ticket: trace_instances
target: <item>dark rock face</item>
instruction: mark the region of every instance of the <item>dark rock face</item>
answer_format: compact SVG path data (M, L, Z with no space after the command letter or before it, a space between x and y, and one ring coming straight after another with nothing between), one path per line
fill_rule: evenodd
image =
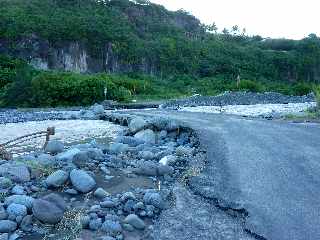
M76 41L50 42L35 35L27 38L22 38L14 42L4 39L0 39L0 54L6 54L23 59L28 62L37 69L44 70L60 70L84 73L92 73L103 72L114 73L139 72L147 74L156 75L158 68L154 62L146 58L142 58L135 64L126 63L117 53L115 53L110 42L106 43L104 48L97 53L93 54L85 43Z

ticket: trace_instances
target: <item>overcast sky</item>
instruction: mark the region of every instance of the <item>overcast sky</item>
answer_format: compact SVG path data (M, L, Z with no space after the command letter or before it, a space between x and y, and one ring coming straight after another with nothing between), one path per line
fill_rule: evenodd
M160 4L171 10L177 10L182 8L190 12L198 18L204 23L208 24L215 22L221 31L225 27L229 29L234 25L238 25L241 29L245 28L250 35L260 35L264 37L300 39L312 33L316 33L319 37L320 33L320 0L151 0L151 2Z

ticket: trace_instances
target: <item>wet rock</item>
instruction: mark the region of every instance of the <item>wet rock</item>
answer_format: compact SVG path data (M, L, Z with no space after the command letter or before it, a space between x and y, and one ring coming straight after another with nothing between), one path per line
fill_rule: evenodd
M44 151L49 153L51 154L55 154L60 153L64 151L64 144L60 141L56 140L52 140L50 141L49 141Z
M129 126L129 131L133 134L134 134L141 130L145 129L148 125L147 120L146 122L143 118L139 117L135 117L137 118L133 118L130 122L128 128Z
M132 200L128 200L125 204L123 208L123 211L129 213L134 213L135 211L135 207L134 209L136 202L137 201Z
M163 199L162 198L160 194L155 192L149 192L145 193L145 194L143 199L145 204L147 205L151 205L157 208L162 209L163 209L164 205Z
M40 164L44 166L53 166L55 163L55 159L56 161L55 157L49 154L40 154L36 159L35 161Z
M17 185L13 187L11 191L13 193L11 194L20 195L24 195L25 194L24 187L20 186L21 185Z
M144 162L139 162L136 169L134 169L134 171L136 174L148 176L157 176L158 166L157 164L151 161L142 161Z
M132 214L128 215L125 219L124 222L131 225L135 228L141 230L143 230L145 228L145 224L143 220L138 217L138 216L134 214Z
M120 153L127 152L129 148L129 145L121 143L114 143L110 145L109 149L111 153L119 154Z
M27 215L27 210L26 206L19 204L17 204L13 203L9 205L7 209L7 214L8 212L9 216L13 216L15 218L19 216L23 217Z
M106 197L110 195L110 194L103 189L101 188L100 188L96 189L96 191L94 192L94 196L98 198L102 198L101 199Z
M168 133L167 132L166 130L161 130L158 136L160 140L161 139L162 140L166 138Z
M0 176L6 177L10 179L15 182L21 183L30 181L30 173L26 165L23 164L7 163L0 166Z
M31 209L33 204L34 198L30 197L31 196L21 195L14 195L7 197L5 200L5 205L7 206L13 203L20 204L25 206L29 209Z
M55 172L48 176L46 180L45 179L46 184L50 187L59 187L63 186L68 179L69 178L69 174L66 172L62 170L59 170Z
M59 222L62 218L64 214L66 208L66 204L63 198L56 194L50 194L40 199L38 199L34 200L32 210L34 216L39 220L45 223L51 224L55 224Z
M154 132L152 130L148 129L147 130L143 130L135 134L134 137L145 142L146 143L155 144L156 142L156 136Z
M17 223L13 221L7 220L0 220L0 232L3 233L7 233L12 232L17 229Z
M91 191L96 185L96 183L94 179L86 172L82 170L79 170L75 169L71 171L70 176L71 181L73 185L76 190L83 193L87 193Z
M68 189L64 192L71 195L76 195L79 193L74 189Z
M123 228L125 231L132 232L134 231L134 227L132 225L128 224L123 224Z
M11 179L4 177L0 177L0 188L2 189L6 189L11 188L13 184L11 180Z
M106 200L102 202L101 201L100 206L103 208L113 208L117 206L117 205L114 201L110 200Z
M117 221L106 219L106 221L102 224L101 229L103 231L111 236L115 237L120 234L121 234L122 230L122 228L119 222Z

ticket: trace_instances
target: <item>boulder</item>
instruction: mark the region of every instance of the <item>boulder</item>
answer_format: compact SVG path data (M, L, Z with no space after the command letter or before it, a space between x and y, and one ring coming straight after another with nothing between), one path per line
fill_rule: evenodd
M59 170L55 172L48 176L46 180L45 179L46 184L50 187L60 187L65 184L65 183L68 179L69 178L69 174L66 172L62 170Z
M193 149L189 147L185 146L179 146L176 150L176 155L181 157L190 156L193 154Z
M19 216L24 217L27 215L27 210L26 206L19 204L17 204L13 203L9 205L7 209L7 214L8 212L9 216L13 216L15 218Z
M151 160L155 158L155 154L150 151L142 151L138 153L138 156L143 159L146 160Z
M84 171L75 169L71 171L70 176L70 177L72 184L76 190L83 193L87 193L91 191L95 187L96 183L94 179L87 173Z
M143 118L139 117L135 117L137 118L133 118L130 122L128 128L129 126L129 131L133 134L137 133L137 132L142 130L146 128L148 125L147 120L146 122Z
M13 221L7 220L0 220L0 232L3 233L7 233L15 231L17 228L17 223Z
M42 198L34 200L32 210L34 216L39 220L47 224L55 224L59 222L60 222L63 217L66 208L66 204L63 198L56 194L50 194Z
M134 173L141 175L150 176L157 176L158 166L157 164L151 161L141 161L143 162L138 162L137 168L135 170L134 168Z
M130 146L131 147L135 147L139 145L144 143L144 141L140 140L130 136L121 136L116 138L115 142L120 143L126 144Z
M129 145L121 143L112 143L109 148L110 152L116 154L127 152L129 148Z
M143 220L138 217L138 216L134 214L131 214L127 216L124 221L125 223L129 224L135 228L139 230L143 230L145 228L145 224Z
M152 130L148 129L147 130L143 130L135 134L134 137L145 142L146 143L155 144L156 142L156 135Z
M87 151L82 151L78 152L78 153L74 155L72 162L76 166L80 168L85 167L86 165L89 161L89 155Z
M92 106L91 105L90 110L96 115L103 115L105 110L103 105L96 104Z
M115 237L120 234L121 234L122 230L122 228L119 222L117 221L106 219L106 221L102 224L101 229L103 231L109 235Z
M94 191L94 196L98 198L102 199L110 195L110 194L103 189L101 188L97 188L95 192Z
M30 179L31 179L29 170L27 166L23 164L9 163L5 163L0 166L0 176L6 177L10 179L15 182L21 183L30 181Z
M60 153L56 156L57 160L62 161L64 161L69 162L73 160L74 156L80 152L81 151L77 148L72 148L65 152L61 153Z
M64 148L64 144L60 141L56 140L52 140L50 141L49 141L44 151L49 153L51 154L55 154L63 152Z
M30 197L31 196L21 195L13 195L6 198L4 203L7 207L8 206L13 203L20 204L25 206L29 209L31 209L33 204L34 198Z
M13 184L11 180L11 179L4 177L0 177L0 188L2 189L6 189L11 188Z
M11 191L13 193L11 194L18 195L24 195L25 193L24 187L20 186L21 185L17 185L13 187Z
M155 192L149 192L145 193L145 194L143 199L145 204L147 205L151 205L157 208L162 209L163 209L164 205L163 199L162 198L160 194Z

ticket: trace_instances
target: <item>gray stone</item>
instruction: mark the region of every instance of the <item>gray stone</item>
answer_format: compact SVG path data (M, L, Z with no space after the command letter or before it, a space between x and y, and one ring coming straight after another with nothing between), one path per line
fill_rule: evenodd
M174 165L176 163L177 159L177 157L173 155L170 155L166 156L162 158L161 159L159 162L160 164L165 165Z
M0 177L0 188L3 189L7 189L11 187L12 187L13 183L12 183L11 179L4 177Z
M29 209L31 209L33 204L34 198L30 197L31 196L21 195L13 195L8 197L7 197L4 202L6 206L7 206L13 203L20 204L25 206Z
M60 187L65 184L69 177L68 173L62 170L59 170L55 172L48 176L46 180L45 179L46 184L50 187Z
M130 199L133 200L137 199L135 198L137 197L133 194L135 193L129 192L125 192L121 197L120 199L122 203L123 202L124 202Z
M24 217L21 222L20 227L23 231L30 231L32 228L32 215L28 215Z
M81 168L86 166L86 165L89 161L89 155L87 151L81 151L74 155L72 162L78 167Z
M96 104L92 106L91 105L90 109L95 115L99 115L99 116L104 114L105 109L104 109L103 105Z
M162 130L162 132L161 130L158 136L160 140L161 138L162 140L166 138L168 134L166 130Z
M53 166L55 163L55 159L56 161L55 157L49 154L43 154L39 155L36 159L37 163L38 163L44 166Z
M55 224L59 222L62 218L64 214L66 208L66 204L64 200L59 195L55 194L50 194L40 199L38 199L34 200L32 210L34 216L39 220L45 223L51 224Z
M101 230L114 237L122 233L122 228L119 222L117 221L107 219L102 225L101 228Z
M0 220L0 232L3 233L7 233L15 231L17 228L17 223L13 221L7 220Z
M134 227L132 225L128 224L123 224L123 226L124 230L130 232L134 231Z
M11 203L13 204L10 204L7 208L7 213L12 216L16 217L21 216L23 217L27 215L27 210L26 206L19 204Z
M116 138L115 142L116 141L117 143L121 143L129 145L131 147L135 147L139 145L144 143L144 141L140 140L130 136L123 136Z
M117 204L113 201L109 200L107 200L102 202L101 201L100 206L103 208L112 208L116 207Z
M163 199L162 198L160 194L155 192L149 192L145 193L145 194L143 199L145 204L147 205L151 205L157 208L162 209L163 209L164 205Z
M128 127L129 127L129 131L133 134L134 134L141 130L145 129L148 125L148 124L144 119L140 117L135 117L137 118L132 119L129 124Z
M63 152L64 148L64 144L60 141L56 140L53 140L49 141L45 149L45 152L48 152L52 154L55 154Z
M98 218L90 220L89 225L89 229L94 230L94 231L99 229L102 225L102 220L101 218Z
M109 149L111 153L119 154L120 153L127 152L129 148L129 145L121 143L114 143L110 145Z
M8 240L9 238L9 234L7 233L3 233L1 234L0 235L0 240Z
M152 130L148 129L147 130L143 130L135 134L134 137L145 142L146 143L155 144L156 142L156 136L154 132Z
M8 218L8 215L6 211L3 207L0 207L0 220L4 220Z
M6 177L10 179L15 182L21 183L30 181L30 173L28 167L23 164L7 163L0 166L0 176Z
M164 165L160 164L158 167L157 171L158 175L159 176L168 175L172 175L174 172L174 168L170 166L166 165Z
M134 169L134 172L140 175L153 176L157 176L158 166L159 165L151 161L142 161L144 162L139 162L136 169Z
M145 228L145 224L143 220L138 217L138 216L134 214L132 214L128 215L125 219L124 222L131 225L135 228L141 230L143 230Z
M13 187L11 191L13 193L11 194L20 195L24 195L25 194L24 187L20 186L21 185L17 185Z
M70 162L73 160L74 156L78 154L81 151L77 148L72 148L65 152L60 153L56 156L57 160L61 161Z
M71 171L70 176L71 181L73 185L76 190L83 193L87 193L91 191L95 187L96 183L94 179L87 173L84 171L75 169Z
M103 189L101 188L100 188L96 189L96 191L94 192L94 196L98 198L102 198L101 199L106 197L110 195L110 194Z
M146 160L151 160L155 158L155 154L149 151L142 151L138 153L138 156L143 159Z

